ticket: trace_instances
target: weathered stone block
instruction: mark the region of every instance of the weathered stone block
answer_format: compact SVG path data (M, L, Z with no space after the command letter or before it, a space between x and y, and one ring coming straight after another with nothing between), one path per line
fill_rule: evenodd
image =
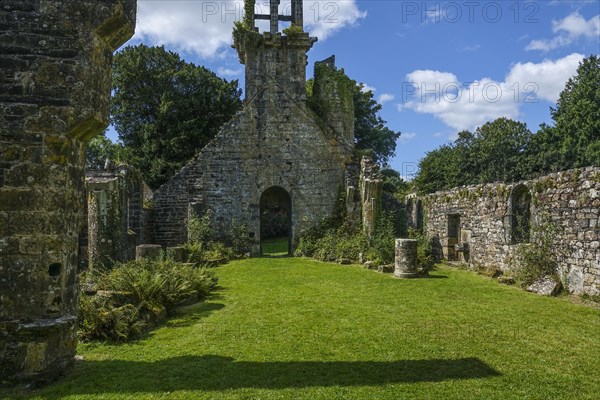
M560 290L562 286L559 281L558 283L554 278L549 276L545 276L540 279L532 284L528 287L527 286L527 291L537 293L541 295L548 296L553 296L557 294Z
M384 265L381 265L377 268L379 273L391 273L395 271L395 266L392 264L388 264Z
M143 244L136 247L136 260L145 259L159 259L162 254L162 245Z

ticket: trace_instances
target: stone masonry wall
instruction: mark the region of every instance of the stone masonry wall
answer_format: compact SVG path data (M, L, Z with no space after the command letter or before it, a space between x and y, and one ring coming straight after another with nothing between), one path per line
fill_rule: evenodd
M156 191L154 197L154 214L155 242L164 246L175 246L187 240L186 220L191 213L197 214L209 209L214 212L214 226L217 233L225 235L233 222L247 224L249 237L254 238L257 252L260 239L260 199L263 192L273 186L281 187L290 194L292 205L292 237L296 238L305 229L316 225L322 218L330 216L335 209L339 190L344 188L344 172L346 164L351 161L352 148L348 143L337 140L338 135L320 123L319 117L306 106L305 79L306 53L314 41L306 33L289 37L264 33L264 42L253 47L247 46L241 54L246 65L246 98L244 107L198 155L172 179Z
M133 34L136 8L135 0L60 1L40 0L3 0L0 9L0 343L0 381L43 381L59 374L72 362L76 347L78 239L83 222L84 186L83 168L85 142L102 131L107 124L112 52Z
M562 253L558 256L559 274L563 279L563 283L571 293L600 294L600 167L590 167L552 174L540 178L511 185L491 184L456 188L450 191L434 193L426 197L423 202L426 218L427 233L438 245L439 256L448 259L456 256L460 261L468 262L474 268L497 267L504 271L508 269L514 256L516 247L512 233L514 225L511 197L514 190L526 188L531 196L530 209L532 227L546 215L560 230L555 240ZM454 214L460 219L458 245L468 243L468 253L453 254L452 241L447 232Z

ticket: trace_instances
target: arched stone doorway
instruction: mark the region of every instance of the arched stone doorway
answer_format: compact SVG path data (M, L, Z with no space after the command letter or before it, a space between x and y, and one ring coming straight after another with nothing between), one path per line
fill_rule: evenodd
M267 189L262 193L260 201L260 246L261 255L270 256L281 256L291 254L292 224L292 206L291 197L286 190L278 186L274 186Z

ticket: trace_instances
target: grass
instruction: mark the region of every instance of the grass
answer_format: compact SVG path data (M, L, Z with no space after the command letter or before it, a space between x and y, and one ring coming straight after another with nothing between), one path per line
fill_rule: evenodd
M274 257L287 256L289 253L289 237L284 237L282 238L275 238L265 239L261 241L262 255L268 257Z
M268 258L237 261L217 269L222 289L208 301L188 308L182 314L141 341L123 345L81 344L78 351L84 358L68 376L42 391L30 393L31 398L48 399L191 399L598 399L600 380L598 369L600 349L600 310L573 304L565 299L547 298L498 284L471 272L440 267L429 279L400 280L355 266L343 266L295 258Z

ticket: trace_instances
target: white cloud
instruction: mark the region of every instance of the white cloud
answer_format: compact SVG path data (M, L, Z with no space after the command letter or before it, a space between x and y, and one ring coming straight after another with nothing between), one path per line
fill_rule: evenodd
M395 96L391 94L387 93L381 93L383 94L379 95L377 100L378 102L379 103L383 105L385 103L394 100Z
M587 21L577 10L563 19L552 21L552 30L557 36L551 39L543 39L533 40L526 46L525 50L538 50L546 52L558 48L566 46L572 43L576 40L581 37L596 39L600 37L600 15L594 16Z
M242 73L242 69L231 69L220 67L219 67L217 71L218 75L222 76L223 77L233 77L238 76Z
M546 60L540 63L518 63L512 66L504 81L500 82L486 77L470 83L459 82L454 73L426 70L417 70L407 75L405 102L398 105L398 110L409 109L419 113L431 114L455 130L472 129L500 117L518 118L521 103L536 102L540 99L555 102L568 79L575 74L579 63L585 56L575 53L557 60Z
M359 20L364 19L367 15L367 11L360 11L355 0L303 0L304 10L304 19L305 29L320 40L324 40L336 32L347 26L355 25Z
M535 50L546 52L565 46L566 46L572 43L572 39L562 36L558 36L551 39L545 40L532 40L524 49L528 51Z
M468 45L461 48L460 51L467 52L471 52L478 51L481 47L481 45L477 44L473 45Z
M408 74L407 77L408 80L415 83L419 82L423 84L428 84L425 86L421 85L420 89L426 91L438 85L444 86L453 83L457 83L458 81L457 77L451 73L429 70L417 70Z
M513 66L506 79L506 83L509 87L513 85L518 85L523 92L528 92L526 85L532 84L531 89L536 92L537 97L553 103L557 101L561 91L563 90L566 82L569 78L575 75L577 67L584 57L582 54L574 53L570 55L554 61L550 60L545 60L539 63L518 63Z
M400 144L401 143L406 143L412 140L417 136L416 133L406 133L402 132L398 140Z
M364 93L371 91L373 94L376 90L377 89L373 87L366 84L362 83L361 90Z
M553 28L553 32L555 33L563 31L572 36L577 37L581 36L592 37L596 37L600 36L600 15L593 17L589 20L587 20L576 11L563 19L563 20L552 22Z
M218 2L205 0L190 1L186 0L139 0L138 5L137 24L135 38L153 45L166 45L180 51L192 53L204 58L213 58L229 47L232 40L233 22L242 18L243 12L243 0L223 0ZM333 1L304 1L304 13L305 29L313 35L323 40L345 27L356 23L361 19L366 17L366 13L359 10L355 0L335 0ZM268 7L257 3L257 12L268 13ZM281 12L289 14L289 8L284 1L280 7Z

